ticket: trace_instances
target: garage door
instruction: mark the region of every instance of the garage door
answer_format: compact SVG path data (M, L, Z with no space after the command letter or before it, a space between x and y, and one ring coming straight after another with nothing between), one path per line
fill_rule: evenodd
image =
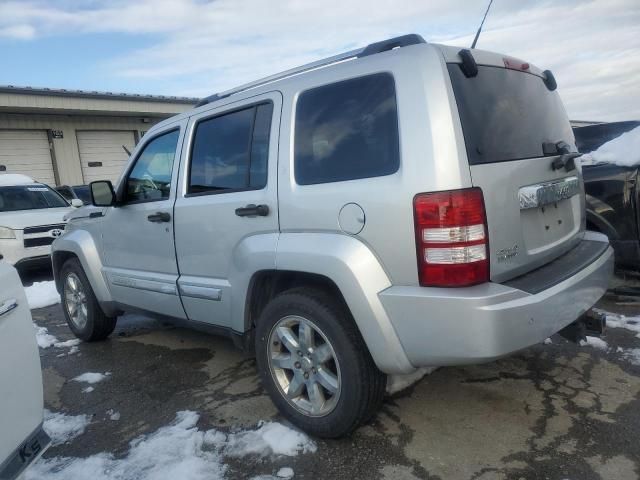
M0 170L9 173L18 173L27 175L40 182L55 186L55 178L47 134L46 130L0 130Z
M110 180L115 184L126 164L128 156L124 150L123 145L130 151L134 150L135 144L133 131L77 131L77 136L83 176L85 184L98 180Z

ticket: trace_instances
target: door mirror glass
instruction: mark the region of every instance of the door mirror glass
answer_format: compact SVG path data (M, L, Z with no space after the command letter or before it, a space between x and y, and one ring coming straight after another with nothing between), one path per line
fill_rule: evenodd
M84 204L85 203L81 200L77 198L73 198L72 200L71 198L71 206L78 208L83 206Z
M116 196L112 185L110 181L106 180L107 181L97 181L91 182L90 187L92 203L95 206L107 207L115 204Z

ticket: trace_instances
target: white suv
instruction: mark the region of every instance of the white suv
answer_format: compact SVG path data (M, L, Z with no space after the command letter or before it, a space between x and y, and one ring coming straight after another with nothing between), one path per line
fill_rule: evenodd
M17 267L49 262L51 245L54 239L61 235L64 230L66 222L64 217L83 203L79 200L72 200L71 205L59 194L48 186L37 182L25 175L13 174L1 174L0 179L0 258Z
M30 312L22 285L16 270L5 262L0 261L0 381L3 390L0 396L0 480L14 480L46 449L51 441L43 429L43 391L40 359Z

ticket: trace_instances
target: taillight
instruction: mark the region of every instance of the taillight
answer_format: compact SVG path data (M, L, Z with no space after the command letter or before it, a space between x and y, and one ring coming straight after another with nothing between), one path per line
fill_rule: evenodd
M482 191L479 187L457 190L418 194L414 199L414 211L417 254L420 286L459 287L468 286L489 281L489 255L486 216Z

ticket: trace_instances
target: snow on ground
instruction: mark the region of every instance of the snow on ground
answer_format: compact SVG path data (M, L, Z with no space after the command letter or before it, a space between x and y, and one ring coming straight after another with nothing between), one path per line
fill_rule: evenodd
M223 457L234 456L257 455L261 457L272 455L294 456L300 453L316 452L316 445L306 435L277 423L269 422L262 423L256 430L248 430L227 434L216 430L202 431L197 428L198 414L191 411L180 411L170 425L162 427L154 433L132 440L128 454L124 457L116 458L110 453L101 453L85 458L57 457L37 460L26 473L26 480L84 480L88 478L95 480L215 480L224 478L227 470ZM277 473L293 475L293 471L286 466ZM278 478L266 476L261 478Z
M612 140L602 145L596 150L580 157L580 162L584 165L591 165L601 163L611 163L620 166L632 166L640 164L640 127L633 128L633 130L626 132Z
M624 351L623 356L625 358L635 365L640 365L640 348L635 348L637 349L632 349Z
M275 422L265 422L258 425L259 429L228 434L225 441L225 455L232 457L241 457L250 454L265 456L272 454L278 455L293 456L298 452L307 453L314 453L317 447L305 434ZM210 437L214 443L220 440L220 432L215 431Z
M608 344L602 339L597 337L587 336L585 340L580 340L580 346L590 346L603 351L608 351Z
M76 338L75 339L71 339L63 342L57 342L54 346L58 348L62 348L73 347L79 345L81 342L81 340Z
M73 339L61 342L54 336L48 333L47 327L41 327L33 323L36 333L36 338L39 348L46 349L52 346L56 348L70 348L66 353L62 353L56 356L61 357L74 354L79 352L78 345L82 342L78 339Z
M90 386L86 387L87 388L82 389L82 393L90 393L94 391L94 387Z
M83 433L89 423L89 415L70 416L57 412L55 413L45 409L44 412L44 429L51 438L53 446L62 444L72 440Z
M617 314L601 310L594 309L596 312L606 314L606 324L607 328L623 328L637 333L638 338L640 338L640 317L628 317L624 315Z
M432 373L438 367L423 367L410 374L404 375L389 375L387 379L386 394L392 395L411 386L428 374Z
M279 478L283 478L288 479L293 477L294 473L293 469L289 467L283 467L277 472L276 476Z
M25 287L25 291L30 309L42 308L48 306L53 305L60 302L60 296L57 291L55 285L55 283L52 279L51 281L35 282L30 287Z
M91 372L87 372L76 377L71 380L78 382L82 382L92 384L98 383L106 379L106 378L112 374L109 372L101 373Z
M109 419L113 421L117 421L120 420L121 414L112 409L110 409L106 412L109 417Z
M36 331L36 338L39 348L45 349L50 347L55 344L59 343L56 337L48 333L47 327L40 327L34 324L34 327Z

